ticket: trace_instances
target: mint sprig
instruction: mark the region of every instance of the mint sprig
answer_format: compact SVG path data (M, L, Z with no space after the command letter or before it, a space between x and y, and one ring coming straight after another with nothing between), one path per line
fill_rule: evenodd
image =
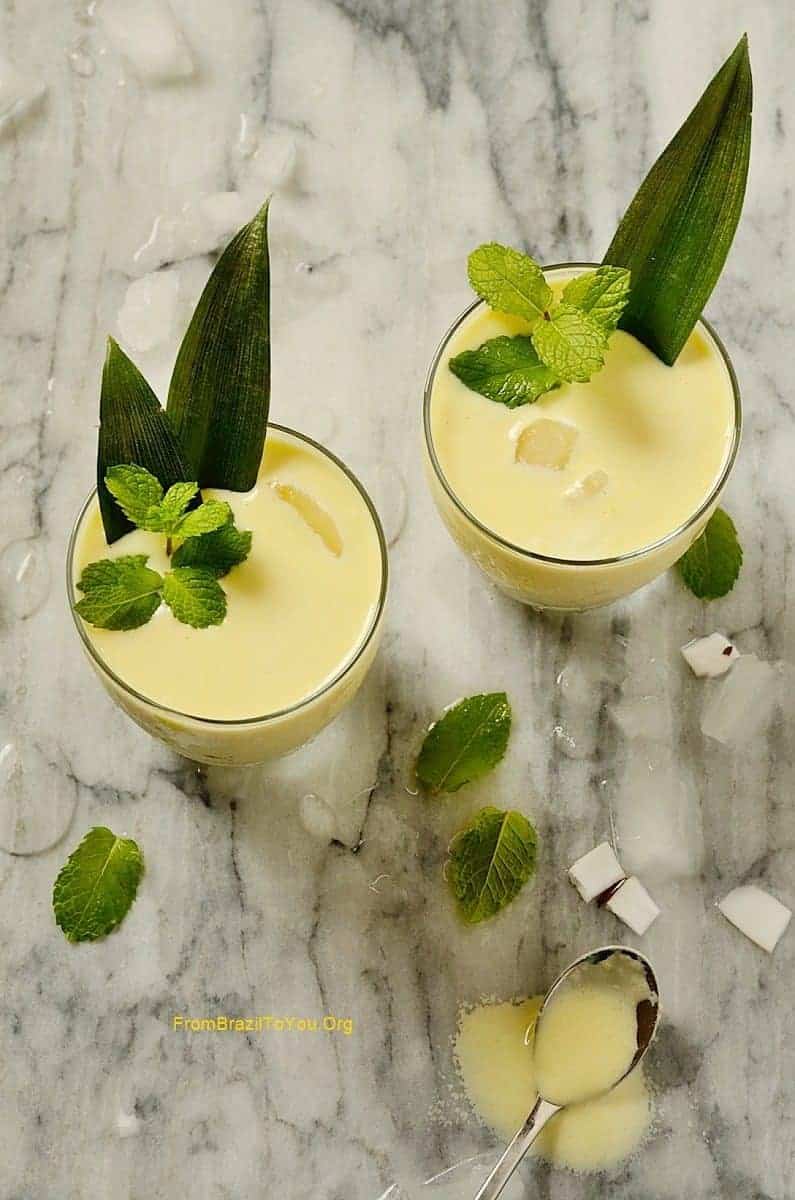
M467 272L474 291L495 310L519 316L527 323L528 333L491 339L474 350L464 352L450 359L449 368L468 388L511 408L532 402L564 382L587 382L603 365L609 337L615 329L629 299L630 271L606 265L570 280L557 304L538 264L528 256L497 243L487 243L471 253Z
M439 720L432 725L425 737L416 765L416 775L419 782L431 793L454 792L465 784L481 777L493 769L504 757L511 729L512 711L506 692L472 695L449 708Z
M719 598L731 591L738 578L743 559L743 554L734 523L729 515L719 507L710 518L704 530L676 565L687 588L699 599L710 600Z
M537 844L536 831L524 815L516 811L501 811L494 807L486 807L476 814L468 824L456 835L450 847L446 876L463 918L468 924L475 924L494 916L513 900L535 871Z
M111 630L131 630L146 624L164 601L178 621L198 629L222 623L227 613L227 596L217 580L246 559L251 549L252 532L236 530L230 505L211 498L190 509L199 488L195 482L177 482L165 494L157 478L137 464L123 464L110 468L106 474L106 487L130 522L142 529L166 535L166 553L172 556L172 569L162 576L147 566L147 555L134 555L102 560L86 565L76 586L83 594L74 609L88 624Z
M144 868L143 860L139 847L132 839L118 837L109 829L101 826L92 828L69 857L59 873L53 887L53 907L56 922L70 942L94 941L107 935L121 923L134 901Z

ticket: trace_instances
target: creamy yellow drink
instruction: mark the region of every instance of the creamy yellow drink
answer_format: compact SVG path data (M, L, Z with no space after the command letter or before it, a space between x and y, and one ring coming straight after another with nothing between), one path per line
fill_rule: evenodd
M374 512L355 481L330 455L306 439L278 427L270 427L257 485L247 493L204 489L203 497L228 501L238 529L254 531L250 557L222 579L227 598L227 617L217 626L198 629L176 621L165 604L142 627L120 631L80 623L83 636L104 683L133 718L182 753L204 762L257 762L297 747L328 722L357 689L375 653L386 585L386 552ZM164 574L169 566L163 536L137 529L107 546L96 499L90 502L76 531L71 572L75 584L86 564L107 557L146 553L153 569Z
M566 609L590 608L632 591L675 562L700 532L714 508L737 448L739 417L732 375L720 347L704 323L698 323L673 367L666 366L640 342L620 329L610 336L603 368L586 383L565 383L532 403L511 409L469 388L449 369L450 359L495 337L521 335L528 329L523 319L476 304L448 336L432 369L426 399L426 440L431 487L440 512L455 540L506 592L527 603ZM546 273L557 300L565 284L585 268L562 267Z

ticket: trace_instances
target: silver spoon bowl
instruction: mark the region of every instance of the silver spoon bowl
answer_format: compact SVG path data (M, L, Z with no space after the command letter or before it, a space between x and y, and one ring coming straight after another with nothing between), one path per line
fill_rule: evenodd
M597 965L615 954L624 954L641 965L648 985L649 997L637 1004L637 1049L625 1073L600 1095L607 1094L636 1068L652 1041L656 1031L660 1015L659 991L654 970L646 957L633 948L622 946L605 946L587 953L570 964L557 978L547 992L539 1011L536 1023L537 1028L551 1000L570 981L572 974L587 965ZM476 1195L475 1200L496 1200L526 1153L548 1121L563 1107L539 1096L521 1128L516 1134Z

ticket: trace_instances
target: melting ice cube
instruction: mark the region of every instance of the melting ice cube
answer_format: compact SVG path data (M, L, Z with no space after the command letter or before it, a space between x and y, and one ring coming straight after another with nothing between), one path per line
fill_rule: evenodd
M252 219L257 206L236 190L210 194L201 198L198 204L199 219L207 222L209 236L208 240L218 243L226 239Z
M578 432L573 426L546 418L540 418L527 425L520 433L516 441L515 460L526 464L554 470L562 470L567 464L578 436Z
M711 693L704 707L700 727L704 734L724 744L743 745L761 733L768 722L779 698L779 678L776 666L751 654L744 654L738 658L730 674Z
M123 341L136 351L147 351L167 340L174 324L179 288L179 274L173 270L152 273L132 282L128 288L118 315L118 326Z
M321 841L330 842L336 835L336 817L334 811L326 800L314 793L307 793L301 800L299 806L299 817L304 828L312 836Z
M266 192L286 187L293 179L297 164L297 145L294 137L285 131L273 129L264 134L251 158L250 169L252 176L256 178L259 191Z
M338 558L342 554L343 543L338 530L331 516L308 494L290 484L275 482L270 484L280 499L291 505L307 524L321 539L329 551Z
M151 82L166 82L190 77L194 71L192 55L170 8L165 0L104 0L100 10L100 17L106 32L118 51L124 55L142 79Z
M607 474L604 470L598 469L589 473L566 490L565 496L572 500L588 498L606 492L609 480Z

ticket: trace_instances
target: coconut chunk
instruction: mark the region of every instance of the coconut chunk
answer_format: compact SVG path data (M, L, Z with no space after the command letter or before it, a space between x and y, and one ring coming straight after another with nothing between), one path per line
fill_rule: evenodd
M740 654L735 645L721 633L715 632L710 635L692 640L681 648L681 653L696 676L703 677L718 677L729 671Z
M597 846L579 859L569 868L569 878L584 901L590 902L607 891L616 884L625 879L625 874L611 846L605 841Z
M280 499L292 506L305 522L321 539L328 550L337 557L342 554L343 542L336 525L331 516L308 494L290 484L275 482L271 486Z
M605 470L597 469L578 480L565 491L566 498L573 500L589 498L605 492L608 486L609 478Z
M659 908L636 876L632 876L624 880L606 902L606 907L638 935L644 934L660 913Z
M516 440L515 460L531 466L537 466L554 470L561 470L567 465L579 432L573 426L546 418L540 418L527 425L521 432Z
M734 889L717 905L725 917L746 936L767 952L772 953L788 925L792 914L790 910L772 895L755 885L744 885Z

